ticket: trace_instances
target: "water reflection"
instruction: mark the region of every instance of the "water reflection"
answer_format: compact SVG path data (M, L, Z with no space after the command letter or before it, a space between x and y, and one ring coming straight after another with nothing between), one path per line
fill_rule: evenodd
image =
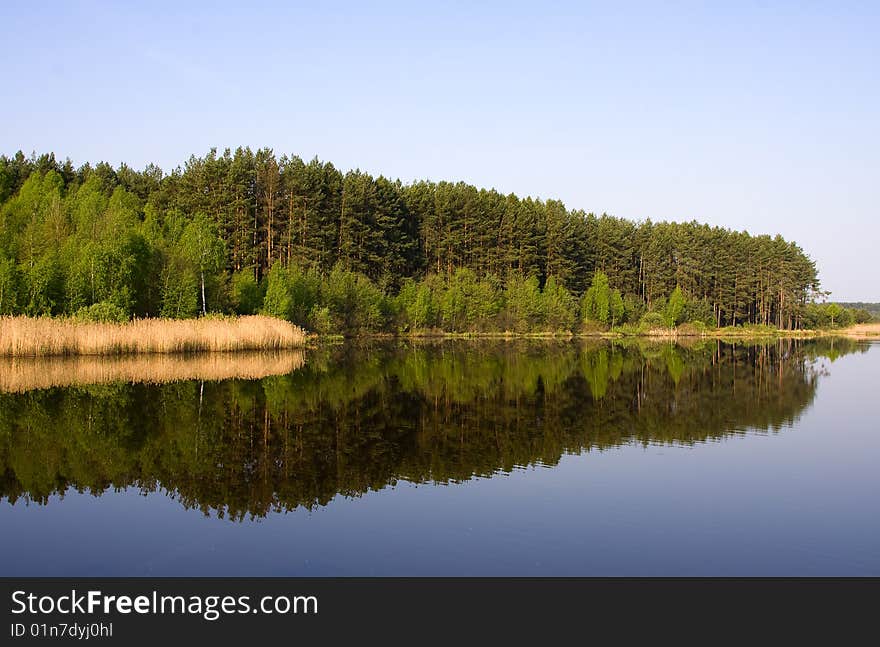
M228 379L259 379L269 376L289 373L304 366L304 355L301 349L275 352L206 353L190 355L170 354L89 357L83 356L38 358L0 357L0 392L22 393L30 390L90 384L102 384L118 382L159 384L187 380L214 381Z
M0 406L0 495L14 503L20 499L42 503L70 488L99 494L111 488L135 487L165 491L187 507L233 519L325 504L337 495L354 496L406 479L421 482L451 482L534 464L554 465L564 453L599 450L627 443L695 443L746 431L776 431L791 425L813 400L822 373L817 359L867 349L856 342L787 340L763 345L729 345L711 341L687 347L672 345L529 342L446 343L337 348L312 351L306 362L288 357L254 363L242 376L252 378L272 372L284 373L260 379L231 379L230 365L165 371L171 381L194 376L200 379L156 384L159 378L131 383L131 375L120 370L118 380L94 384L26 390L28 385L71 384L58 376L40 383L38 369L18 369L18 387L12 374L4 374ZM82 380L91 370L79 366L76 375ZM157 376L164 370L143 368L137 370Z

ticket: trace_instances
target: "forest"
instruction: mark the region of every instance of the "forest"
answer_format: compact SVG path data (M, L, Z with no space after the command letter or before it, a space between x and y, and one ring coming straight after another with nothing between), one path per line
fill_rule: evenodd
M121 165L60 162L53 154L0 156L0 315L67 316L103 322L145 317L188 318L212 314L269 314L321 333L403 332L438 330L453 332L503 331L530 332L695 325L709 327L754 325L790 329L840 326L871 314L844 308L829 315L814 263L795 242L689 222L637 222L568 208L558 200L507 195L461 182L399 181L355 170L344 173L328 162L275 155L271 149L239 149L194 156L167 174L153 164L140 171Z

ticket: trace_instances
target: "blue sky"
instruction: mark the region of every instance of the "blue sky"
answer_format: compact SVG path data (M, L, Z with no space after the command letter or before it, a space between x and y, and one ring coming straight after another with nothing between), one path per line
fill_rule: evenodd
M818 262L822 283L837 299L880 301L876 252L880 233L880 3L588 3L584 2L344 3L112 3L71 1L66 3L4 2L0 8L4 55L0 63L4 87L0 111L0 152L52 151L77 163L102 160L141 167L153 161L167 170L212 147L269 146L277 152L326 159L344 169L355 167L392 177L462 180L503 191L565 200L567 206L639 220L693 220L794 239Z

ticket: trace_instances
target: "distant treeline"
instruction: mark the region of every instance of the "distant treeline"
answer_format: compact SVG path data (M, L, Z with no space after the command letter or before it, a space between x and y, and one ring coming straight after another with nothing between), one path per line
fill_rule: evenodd
M877 318L877 314L858 306L864 304L851 304L831 302L820 304L814 303L808 304L804 310L804 317L805 327L814 329L819 328L843 328L857 324L867 323Z
M880 303L860 302L836 302L839 306L845 309L853 311L858 311L862 313L866 313L874 320L880 319ZM864 319L864 314L859 316Z
M183 318L207 312L267 313L281 316L313 330L345 332L440 328L451 331L576 329L586 321L596 325L671 325L692 321L708 326L753 324L786 328L811 327L816 319L809 306L819 288L816 265L795 243L765 235L757 236L696 223L635 222L566 208L561 201L524 198L459 183L419 181L408 184L355 170L343 173L330 163L241 149L192 158L168 175L152 164L142 171L102 163L77 167L52 155L0 157L0 314L71 315L99 319L157 316Z

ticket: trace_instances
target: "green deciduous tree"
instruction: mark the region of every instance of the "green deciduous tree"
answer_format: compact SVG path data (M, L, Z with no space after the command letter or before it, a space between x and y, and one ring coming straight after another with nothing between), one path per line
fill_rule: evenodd
M398 305L402 318L401 327L405 330L411 329L415 330L432 328L438 326L439 305L437 298L437 277L431 276L420 282L410 279L404 282L401 288L397 299Z
M825 306L825 311L829 320L831 328L835 326L835 320L837 319L839 323L839 318L844 311L842 307L835 303L830 303Z
M603 271L597 271L594 274L591 284L584 296L582 302L582 316L585 321L596 322L607 326L611 321L611 289L609 283L608 277Z
M486 279L479 279L473 271L461 267L447 278L445 289L440 297L440 315L443 328L451 331L466 332L480 330L486 328L501 309L502 301L500 291L496 283Z
M386 307L384 295L367 277L359 273L345 269L342 265L338 265L331 272L326 281L321 287L321 300L328 310L337 331L347 334L354 334L364 331L383 329L385 321Z
M216 271L223 266L225 259L225 245L219 234L216 223L202 213L198 213L186 227L183 232L180 243L182 253L192 264L199 276L202 315L207 313L206 289L206 274Z
M263 290L258 282L255 280L253 271L249 268L233 272L231 285L232 295L232 303L236 313L244 315L254 314L262 308L264 296Z
M577 301L566 288L556 281L555 277L551 276L546 282L542 293L545 315L545 327L550 331L558 331L571 330L574 326L577 316Z
M668 326L672 327L682 323L685 313L685 309L687 305L687 300L679 286L676 286L668 300L664 312L665 317Z
M521 332L533 331L542 327L547 319L546 303L542 296L538 280L536 276L525 277L517 272L511 272L506 280L504 292L505 309L510 329Z
M16 313L18 305L18 298L19 280L17 268L11 259L0 256L0 315L6 315Z

